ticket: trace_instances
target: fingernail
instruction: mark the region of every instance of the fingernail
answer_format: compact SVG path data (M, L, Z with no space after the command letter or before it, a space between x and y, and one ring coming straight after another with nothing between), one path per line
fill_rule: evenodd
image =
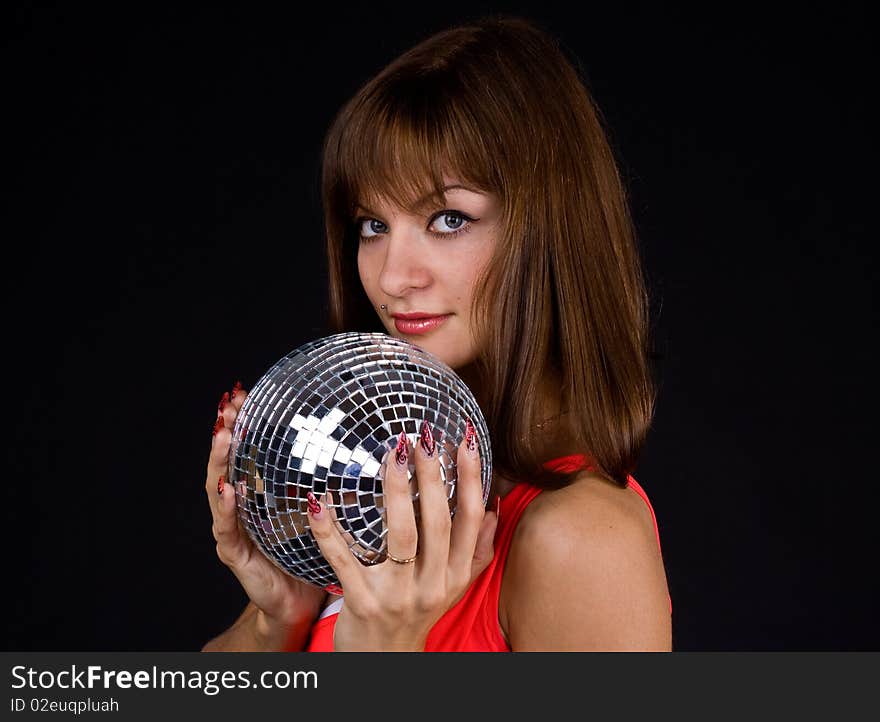
M224 419L222 415L218 415L213 428L213 435L216 436L220 429L224 428Z
M495 503L496 509L497 521L500 522L501 510L501 498L500 496L496 496L496 505Z
M427 420L424 420L421 427L420 440L423 449L429 457L433 456L435 449L435 441L432 435L431 427Z
M466 418L466 431L465 438L467 450L472 453L475 453L477 448L477 439L476 430L469 418Z
M220 400L218 404L218 413L222 413L224 411L225 407L230 401L230 396L229 392L224 392L224 393Z
M307 495L308 509L310 514L316 518L320 518L321 513L322 509L320 504L312 491L308 491Z
M406 433L402 431L400 434L395 452L396 456L396 461L399 466L406 466L408 461L407 440Z
M339 585L335 584L328 584L323 588L328 592L337 595L343 595L343 589Z
M222 496L225 484L224 476L222 474L219 478L218 485L218 495Z
M238 379L234 385L232 389L231 395L231 399L235 399L242 389L242 384Z

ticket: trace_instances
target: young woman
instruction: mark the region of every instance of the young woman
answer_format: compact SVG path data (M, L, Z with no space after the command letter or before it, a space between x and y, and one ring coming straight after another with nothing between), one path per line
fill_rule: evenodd
M245 395L239 384L221 400L206 481L219 557L239 578L251 601L234 625L204 646L204 650L671 650L671 606L654 514L647 496L631 475L652 417L655 392L649 365L647 296L624 190L598 112L583 81L553 36L530 21L510 16L493 16L434 35L389 64L342 108L326 137L322 182L329 265L331 331L380 331L415 342L452 366L474 392L490 430L495 474L489 510L483 509L479 486L479 460L465 442L459 450L458 510L452 523L440 489L438 462L427 423L416 445L402 438L394 455L405 459L402 468L388 461L385 483L390 560L369 567L361 565L342 544L328 499L311 499L309 526L345 590L342 598L287 577L258 551L238 525L233 490L223 483L231 430ZM422 514L417 527L406 483L406 457L414 454Z

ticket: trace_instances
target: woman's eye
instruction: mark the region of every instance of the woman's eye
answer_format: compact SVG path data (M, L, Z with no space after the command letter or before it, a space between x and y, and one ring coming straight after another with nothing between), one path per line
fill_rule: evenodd
M439 232L444 233L450 233L460 229L467 220L464 215L454 212L445 212L440 214L432 224L440 223ZM443 228L444 224L447 228Z
M387 228L384 223L375 219L364 219L360 222L359 231L361 238L371 238L375 235L385 232Z

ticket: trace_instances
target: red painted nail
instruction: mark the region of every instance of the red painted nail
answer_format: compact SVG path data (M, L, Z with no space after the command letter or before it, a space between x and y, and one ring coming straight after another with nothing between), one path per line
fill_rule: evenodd
M501 498L500 496L496 496L496 505L495 503L496 509L497 520L500 524L501 508Z
M242 390L242 383L237 380L234 385L232 389L231 395L231 399L235 399Z
M472 452L476 450L476 431L469 417L466 421L466 432L465 437L467 449Z
M308 507L309 511L312 515L317 516L321 513L321 506L313 492L309 491L307 494Z
M222 474L219 478L218 485L218 495L222 496L224 488L224 477Z
M222 413L226 405L230 402L230 397L229 392L224 392L224 393L220 400L218 404L218 413Z
M325 591L337 595L343 595L343 589L338 585L334 584L330 584L325 586Z
M435 449L435 441L432 435L431 427L427 420L423 420L421 428L420 441L425 452L429 456L433 456Z
M213 435L216 436L220 429L222 429L225 425L223 415L218 415L213 428Z
M407 443L407 438L406 433L402 431L400 434L395 452L396 456L396 461L398 465L403 466L407 465L408 458Z

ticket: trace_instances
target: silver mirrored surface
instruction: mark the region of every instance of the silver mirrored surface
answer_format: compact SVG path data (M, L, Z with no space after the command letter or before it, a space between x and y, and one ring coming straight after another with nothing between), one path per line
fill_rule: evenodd
M394 450L399 433L404 430L411 444L416 444L423 419L432 425L451 515L456 507L456 453L465 433L465 420L469 417L477 430L484 506L487 500L492 476L489 437L482 414L470 390L452 369L432 354L407 341L380 333L341 333L304 344L277 362L254 386L242 406L233 429L228 478L234 486L239 515L247 532L269 559L287 573L315 585L337 591L339 581L310 534L306 494L312 490L318 497L330 489L339 529L353 554L365 565L385 561L387 530L382 485L386 456ZM414 461L410 456L409 472L414 508L418 521L418 497Z

